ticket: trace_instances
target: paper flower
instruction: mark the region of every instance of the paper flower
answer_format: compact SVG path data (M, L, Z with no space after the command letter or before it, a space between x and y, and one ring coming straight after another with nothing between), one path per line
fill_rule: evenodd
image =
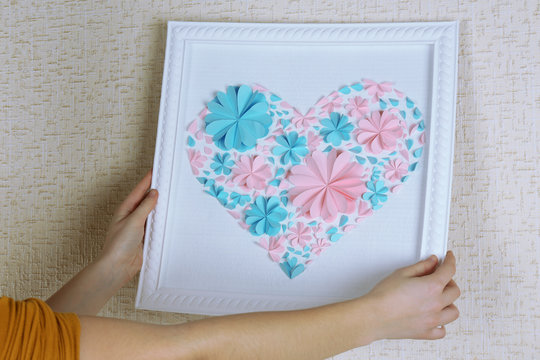
M324 98L323 98L316 103L317 106L320 106L323 111L321 114L334 112L335 109L341 107L341 104L343 100L344 99L334 93L329 96Z
M289 229L291 233L287 236L292 246L299 246L304 248L311 239L311 232L310 228L305 226L303 223L299 222L296 226Z
M327 154L319 151L314 152L305 158L305 165L298 165L291 168L288 179L294 186L289 192L293 205L298 206L300 213L309 218L321 217L327 222L333 221L339 213L352 213L355 209L355 202L365 189L362 179L363 167L355 161L351 161L351 156L349 152L339 153L334 149Z
M290 162L293 164L300 164L300 157L304 157L309 152L306 146L306 138L303 136L299 137L297 131L293 131L289 133L282 135L276 137L276 142L280 145L275 147L272 151L274 155L279 156L281 155L280 162L283 166Z
M325 118L321 120L321 123L324 127L320 131L321 136L323 136L325 142L330 143L335 146L339 146L343 140L350 140L350 133L353 129L353 125L348 121L348 117L335 112L330 113L330 118Z
M317 119L317 116L315 116L315 109L311 107L305 115L304 115L297 110L295 108L293 111L294 115L291 121L293 125L297 128L303 127L307 128L311 126Z
M376 182L372 181L368 181L366 186L369 191L363 194L362 199L371 201L373 209L379 209L382 205L381 203L386 201L387 197L386 193L388 192L388 188L385 186L383 181L378 181Z
M232 181L237 184L243 189L247 190L254 189L260 190L265 188L267 180L273 175L270 168L265 162L264 157L258 156L251 157L244 155L240 156L240 157L232 171L233 173Z
M227 205L227 201L228 193L224 191L224 187L222 186L216 186L216 185L212 183L209 187L209 189L204 191L213 197L215 197L223 206Z
M384 175L385 178L393 182L399 181L404 176L408 173L408 164L401 159L395 159L389 161L385 166L386 171Z
M199 173L199 169L203 167L204 163L207 159L207 157L201 154L202 153L193 149L188 149L188 157L192 171L194 175L198 175Z
M277 197L270 197L258 196L255 201L246 212L245 219L246 224L250 226L249 230L254 235L259 235L266 234L273 236L279 232L281 228L280 222L284 220L287 216L287 211L280 207L280 203Z
M364 87L368 92L369 95L373 96L372 101L372 102L376 102L379 101L380 97L384 95L385 92L390 92L392 89L392 83L390 82L386 82L378 83L374 81L366 79L364 79Z
M269 106L264 95L256 91L252 93L252 89L249 86L243 85L239 87L233 86L227 87L227 93L219 92L216 97L208 105L209 114L205 116L206 131L209 135L213 135L213 140L216 145L223 150L229 150L233 148L242 152L255 146L257 139L266 136L273 118L267 113Z
M403 136L403 130L399 123L399 119L393 114L387 111L374 111L369 118L364 118L358 122L358 128L359 130L357 140L360 144L364 144L367 150L375 154L377 154L384 150L387 151L391 151L396 147L397 139Z
M317 239L316 243L312 245L311 252L316 255L320 255L321 252L325 249L329 247L330 247L330 243L324 238L319 238L321 239Z
M234 208L238 205L242 206L251 200L251 197L248 195L243 195L233 191L230 195L230 201L228 205L226 206L230 209Z
M216 153L213 159L214 161L210 166L218 176L220 174L223 172L224 175L229 175L231 172L231 168L234 164L234 161L230 160L229 161L230 155L229 153L225 153L222 155L218 153Z
M286 239L284 235L277 237L261 238L258 244L262 247L267 250L268 254L272 261L277 262L281 259L281 255L285 250L284 243Z
M365 99L359 96L349 99L349 103L345 106L345 109L349 111L348 112L349 116L354 117L357 119L361 119L363 116L369 112L369 108L368 101Z

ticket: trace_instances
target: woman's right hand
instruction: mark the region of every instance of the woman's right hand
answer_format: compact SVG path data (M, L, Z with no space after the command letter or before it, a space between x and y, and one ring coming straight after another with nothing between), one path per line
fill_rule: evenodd
M404 268L399 269L376 285L363 299L372 304L377 326L374 330L376 339L396 339L400 338L421 339L439 339L445 336L445 325L457 319L459 315L457 307L453 304L460 295L460 289L452 279L456 271L456 261L453 252L449 251L443 263L437 268L437 257L433 255L425 260Z

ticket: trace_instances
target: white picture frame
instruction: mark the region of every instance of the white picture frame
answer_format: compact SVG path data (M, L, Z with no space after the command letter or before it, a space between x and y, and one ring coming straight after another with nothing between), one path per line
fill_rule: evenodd
M367 292L377 282L397 268L434 254L442 258L446 252L452 173L457 73L458 22L343 24L268 24L169 22L152 184L160 192L158 204L147 220L143 260L135 306L142 309L214 315L260 311L301 309L357 297ZM235 224L234 220L213 223L223 209L214 205L215 200L204 194L191 196L191 186L181 182L183 168L187 168L183 131L207 102L228 85L261 83L274 92L305 107L333 89L362 78L394 82L396 87L412 96L423 109L428 133L423 159L407 192L387 210L381 209L377 220L363 223L346 237L362 234L362 241L344 241L331 247L338 249L316 260L322 265L293 280L282 276L279 269L252 242L240 245L231 239L241 239L246 232ZM182 224L183 214L196 213L204 208L206 218ZM222 240L236 250L221 249L218 257L212 250ZM403 212L403 227L384 226L385 222L399 223L395 212Z

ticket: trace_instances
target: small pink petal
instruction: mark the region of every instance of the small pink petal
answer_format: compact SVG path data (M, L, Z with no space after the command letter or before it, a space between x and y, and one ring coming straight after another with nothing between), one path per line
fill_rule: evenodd
M191 122L191 123L188 127L188 129L187 129L189 133L194 134L197 132L198 128L198 122L199 121L195 120Z
M246 229L246 230L250 228L250 225L249 225L242 221L238 222L238 223L240 226L241 227L244 229Z
M398 185L393 186L390 190L392 193L396 193L401 189L402 185L400 184Z
M288 103L284 101L283 100L280 104L281 107L285 109L292 109L293 107Z
M236 219L240 219L241 218L241 214L238 211L228 210L227 211L232 217Z
M277 193L277 188L273 186L268 186L265 191L267 196L271 196Z
M423 145L425 142L425 133L422 133L419 138L418 141L419 143Z
M345 233L349 232L355 228L357 226L353 225L345 225L347 226L343 227L343 232L345 232Z
M212 144L213 142L213 141L212 137L208 136L205 136L205 142L208 144Z
M207 107L205 107L199 114L200 119L204 119L205 117L208 113L209 112Z
M208 147L204 147L204 153L208 155L212 153L212 149Z

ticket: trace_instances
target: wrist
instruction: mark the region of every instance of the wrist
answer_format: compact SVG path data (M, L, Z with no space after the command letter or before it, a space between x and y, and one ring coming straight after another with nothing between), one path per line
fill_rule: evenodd
M93 261L91 265L99 270L105 283L112 288L119 289L126 285L130 280L132 278L127 267L112 257L105 254L101 254L98 258Z
M349 315L347 317L347 321L351 322L350 327L355 326L356 328L354 333L356 336L355 340L356 344L356 347L364 346L376 341L381 340L385 338L383 329L384 317L384 313L380 311L379 302L371 297L366 295L349 301L346 303L350 305Z

